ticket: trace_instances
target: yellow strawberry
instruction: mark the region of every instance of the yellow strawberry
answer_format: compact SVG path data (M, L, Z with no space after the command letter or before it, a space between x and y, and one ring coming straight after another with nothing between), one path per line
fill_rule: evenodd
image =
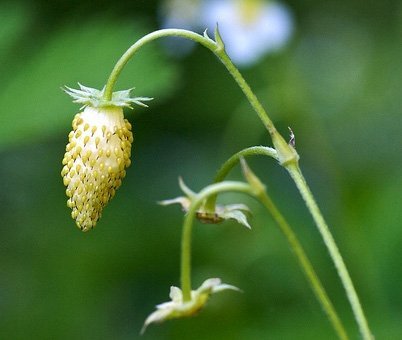
M128 98L129 91L123 91L117 92L118 101L102 102L103 91L88 88L80 85L81 90L75 90L68 88L66 92L72 96L76 102L85 103L84 111L75 116L72 123L73 130L69 133L69 142L66 147L66 151L62 162L63 166L61 173L68 197L67 206L72 209L71 216L82 231L87 231L93 228L101 216L103 209L114 195L126 174L126 169L131 163L131 145L133 141L133 135L131 131L131 125L123 116L123 106L128 106L132 102L145 106L140 100L147 100L151 98ZM120 94L125 93L125 98Z

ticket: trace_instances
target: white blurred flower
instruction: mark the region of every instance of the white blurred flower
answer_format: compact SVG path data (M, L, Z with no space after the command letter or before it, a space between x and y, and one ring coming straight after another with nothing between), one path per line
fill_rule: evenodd
M287 43L293 32L293 18L288 8L278 1L262 0L165 0L162 4L159 11L162 28L179 28L197 31L208 29L213 32L217 23L227 51L234 62L240 65L249 65L255 63L265 54L279 50ZM194 44L179 38L167 39L168 51L175 55L183 55L189 52Z
M249 65L254 63L260 59L264 54L277 51L285 45L289 39L293 31L293 22L292 17L287 7L280 3L275 1L249 0L204 0L200 21L212 31L218 22L219 30L223 39L227 53L235 63L243 65Z
M210 295L228 289L240 291L237 287L226 284L222 284L220 278L212 278L204 281L202 285L196 290L191 291L191 300L187 301L183 301L182 291L178 287L172 286L170 290L170 295L171 301L160 304L156 306L157 310L148 316L140 333L144 333L148 326L153 323L159 323L171 319L191 316L195 314L204 307Z
M189 30L198 28L199 24L199 20L200 0L167 0L161 3L160 12L161 24L162 28L176 28L189 29Z
M206 29L200 26L199 16L202 0L166 0L160 5L159 12L160 23L161 28L177 28L196 31ZM164 41L167 52L175 56L183 56L189 53L193 48L196 43L182 38L170 37Z

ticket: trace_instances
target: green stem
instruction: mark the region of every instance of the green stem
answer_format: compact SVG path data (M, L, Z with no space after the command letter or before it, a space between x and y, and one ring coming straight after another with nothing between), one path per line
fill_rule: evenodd
M186 38L194 41L199 43L214 52L216 48L216 43L210 39L208 39L201 35L188 30L178 29L162 29L151 33L146 35L137 41L123 54L114 67L107 81L105 88L104 99L111 100L114 87L121 72L124 67L139 49L148 43L154 40L164 37L173 36Z
M214 184L223 181L227 176L234 166L238 164L240 158L245 157L256 155L262 155L269 156L275 159L278 159L276 150L272 148L264 146L256 146L252 147L246 148L236 153L229 158L221 167L217 172L214 179ZM205 209L207 212L211 212L215 211L215 207L216 203L217 195L211 195L207 200L205 204Z
M322 237L336 268L351 306L361 334L362 338L366 340L370 340L374 339L372 334L369 328L368 323L352 281L342 257L331 233L305 180L297 164L289 164L286 168L294 181L308 208Z
M311 287L322 307L327 315L339 338L344 340L348 339L348 337L344 327L336 311L320 281L300 242L290 226L266 192L265 191L258 196L261 202L271 214L273 218L286 238L300 265Z
M244 78L226 53L224 46L218 31L216 29L215 36L220 48L213 51L223 64L241 89L252 107L268 131L272 139L272 141L277 153L277 158L282 165L292 162L299 159L299 156L293 147L287 144L283 137L279 134L264 108Z
M241 89L262 122L270 134L277 153L280 164L286 167L295 182L303 197L314 219L332 258L337 268L359 326L362 335L364 339L372 339L366 320L352 283L343 261L327 226L320 213L312 195L307 186L298 168L298 156L294 148L288 145L283 138L277 131L261 104L243 77L227 55L225 51L223 43L217 30L215 34L216 42L206 36L203 36L190 31L178 29L165 29L150 33L139 40L128 49L119 60L112 71L106 84L104 98L106 101L111 100L114 86L123 68L134 54L143 46L149 42L162 37L175 36L186 38L199 43L210 50L217 56L227 69Z
M133 44L120 58L113 69L106 83L104 97L105 100L111 100L114 87L123 68L139 49L148 43L159 38L171 36L187 38L201 44L202 45L210 50L220 59L242 90L266 128L267 128L271 135L274 134L278 134L272 122L259 101L245 80L227 55L218 33L220 44L207 37L187 30L179 29L162 29L146 35Z
M253 92L248 84L244 78L228 56L223 48L214 52L232 76L241 89L251 105L264 125L267 129L271 136L275 134L278 134L274 125L268 116L267 112L265 110L256 96Z
M363 339L368 340L373 338L363 311L349 274L333 238L304 179L302 176L298 166L298 156L295 150L285 142L281 135L276 130L273 126L271 128L269 120L265 125L271 135L280 162L289 172L298 188L306 203L308 208L313 216L315 222L334 263L337 269L350 303L361 333ZM244 79L233 64L223 49L216 53L241 88L262 121L267 122L263 119L266 115L266 113ZM297 171L290 170L297 169Z
M191 238L194 219L197 211L208 196L223 192L232 191L247 193L251 196L253 192L251 186L245 183L232 181L226 181L215 184L209 185L197 194L194 197L186 215L185 215L182 234L181 247L181 286L183 297L183 301L191 301Z
M261 202L271 214L273 218L286 238L298 261L312 289L328 317L337 334L340 339L348 339L346 331L336 311L312 266L301 244L298 240L296 235L265 190L256 193ZM218 171L214 180L216 184L223 181L234 166L244 157L259 155L264 155L277 159L277 155L276 150L268 147L261 146L257 146L244 149L231 156L221 167ZM210 203L213 212L216 204L217 194L213 194L208 197L205 206L205 210Z
M345 340L349 339L346 332L334 308L303 249L295 234L288 223L269 197L265 191L258 193L257 197L270 213L284 235L288 241L291 248L295 254L304 273L309 283L317 298L321 304L340 339ZM181 270L181 285L183 296L183 301L189 301L191 298L191 239L193 223L197 212L204 200L212 195L214 196L221 193L229 191L242 192L252 196L256 197L256 192L250 185L241 182L225 181L208 186L194 197L184 220L182 239Z
M216 173L214 180L215 183L223 181L234 166L236 166L241 158L244 157L259 155L263 155L271 157L277 160L277 154L276 150L270 147L262 146L255 146L246 148L236 153L229 158Z

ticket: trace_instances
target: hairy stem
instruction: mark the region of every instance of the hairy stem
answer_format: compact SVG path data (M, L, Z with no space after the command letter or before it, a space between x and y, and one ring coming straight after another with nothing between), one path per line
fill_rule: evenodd
M270 134L274 133L278 134L272 122L250 87L225 52L223 44L219 44L207 37L184 29L162 29L146 35L133 44L120 58L113 69L106 83L104 97L105 100L111 100L114 87L123 68L139 49L148 43L157 39L164 37L172 36L181 37L192 40L199 43L213 52L218 57L228 70L242 90L266 128L267 128Z
M173 36L186 38L194 41L204 46L213 51L216 47L215 42L210 39L206 39L203 35L198 34L191 31L180 29L161 29L163 30L158 30L146 35L137 41L123 54L114 67L108 79L105 87L105 91L104 98L107 100L111 100L114 87L121 72L124 67L128 62L134 55L140 49L145 45L150 42L163 37Z
M287 169L295 182L311 213L338 271L350 302L361 333L365 340L372 339L372 336L355 290L345 265L333 238L298 167L298 162L299 156L293 147L287 144L283 138L277 131L274 125L256 96L253 92L248 84L226 53L223 42L217 29L215 33L215 42L207 36L200 35L190 31L179 29L164 29L153 32L145 36L132 45L117 62L108 79L105 89L104 99L108 101L112 98L113 89L122 70L129 60L137 51L147 43L162 37L175 36L186 38L199 43L213 52L224 65L235 81L241 89L262 122L268 131L271 137L278 156L279 163ZM186 296L188 297L190 287L185 282ZM191 230L191 226L183 229L183 237L187 228ZM185 237L190 237L186 233Z
M205 199L209 196L224 192L233 191L246 193L252 196L252 188L248 184L240 182L230 181L227 181L207 186L194 197L187 213L184 219L181 244L181 286L183 297L183 302L191 300L191 238L194 219L197 211Z
M347 340L348 337L344 327L314 270L306 254L292 229L278 209L265 191L257 194L253 188L248 184L240 182L225 181L208 186L195 196L184 219L182 238L181 271L181 285L183 296L183 301L189 301L191 298L191 237L193 224L197 211L200 207L205 199L227 191L235 192L242 192L252 196L258 198L271 214L273 218L286 238L298 261L300 266L317 298L322 306L335 330L339 338L343 340Z
M292 229L266 192L258 196L261 202L267 209L270 213L289 243L290 247L294 253L302 270L318 300L328 317L339 338L344 340L348 339L348 337L344 327L336 311L316 273L303 248Z
M336 311L306 254L299 240L289 224L269 196L265 189L256 193L256 195L269 212L286 238L299 263L300 266L317 298L328 317L339 338L344 340L348 339L346 331ZM277 159L277 155L276 150L268 147L258 146L244 149L231 156L221 167L218 171L215 177L215 184L223 181L234 166L238 164L243 157L259 155L265 155ZM205 209L209 203L213 210L216 204L217 194L212 194L206 200Z
M275 128L267 113L254 93L244 78L228 56L223 48L213 52L215 53L239 86L262 122L267 129L271 136L278 133Z
M305 180L298 166L294 164L285 167L294 181L306 204L324 241L330 255L334 263L342 283L351 306L362 337L363 339L368 340L374 339L372 334L369 328L368 323L352 281L342 257L331 233Z

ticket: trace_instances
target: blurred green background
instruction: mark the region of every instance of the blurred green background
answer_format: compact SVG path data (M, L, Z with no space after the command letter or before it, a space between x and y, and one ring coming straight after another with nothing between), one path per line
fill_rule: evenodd
M119 89L136 86L135 95L155 97L149 109L140 108L126 113L134 128L133 162L123 185L105 211L95 230L84 234L79 231L70 217L60 173L62 157L73 117L79 109L59 88L64 85L74 86L78 82L101 89L116 60L138 37L159 28L158 11L161 1L65 1L22 0L0 2L0 120L0 339L137 339L143 322L155 305L168 300L169 285L179 285L179 257L182 214L179 207L159 207L156 201L179 196L177 178L181 175L192 189L199 190L210 182L218 166L233 153L247 146L270 143L268 136L236 86L219 62L207 51L198 47L182 59L170 56L160 41L147 46L128 65L118 83ZM243 70L244 75L269 111L279 130L286 135L288 125L294 130L302 169L316 196L345 258L377 339L400 339L402 335L402 142L402 5L400 1L289 1L287 5L293 13L295 29L293 37L283 52L267 55L256 64ZM231 222L216 226L197 225L194 232L193 277L196 286L207 278L216 277L241 288L245 293L226 292L214 297L197 317L150 327L142 339L336 339L335 335L280 233L258 203L238 195L228 195L222 198L228 202L248 202L254 213L251 232ZM333 266L297 191L284 171L269 159L250 159L249 164L267 185L269 191L296 230L353 338L358 338L358 331ZM242 179L237 169L230 178Z

